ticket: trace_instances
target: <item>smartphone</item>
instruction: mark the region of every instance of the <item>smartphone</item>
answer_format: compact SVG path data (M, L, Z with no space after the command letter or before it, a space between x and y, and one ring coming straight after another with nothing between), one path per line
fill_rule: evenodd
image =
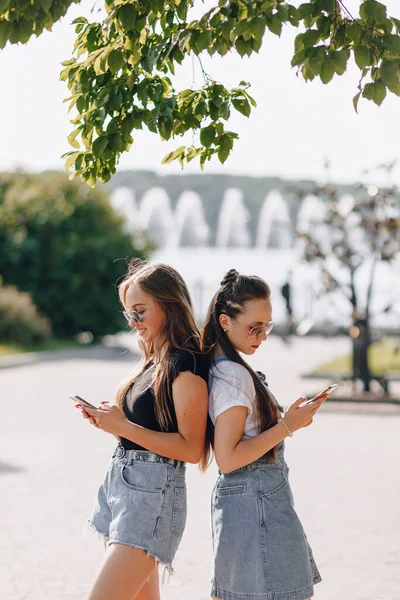
M305 406L310 404L319 399L321 396L326 395L331 393L335 390L337 389L338 385L337 383L333 383L319 393L311 399L307 401L301 405L299 406Z
M87 407L93 409L97 409L97 407L96 407L76 394L69 394L69 397L76 402L80 404L84 407L86 406Z

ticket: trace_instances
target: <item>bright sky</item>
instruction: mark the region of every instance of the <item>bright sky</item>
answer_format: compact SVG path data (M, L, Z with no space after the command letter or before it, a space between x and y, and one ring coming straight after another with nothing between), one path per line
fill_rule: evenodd
M233 87L243 79L252 82L250 92L259 104L249 120L240 115L232 117L228 128L241 134L232 155L222 167L216 159L205 166L205 172L219 172L250 175L324 179L324 158L328 157L331 164L331 179L343 182L387 182L386 175L380 170L365 176L362 171L399 158L400 120L400 99L390 93L379 109L370 101L360 99L358 116L353 109L352 98L357 92L359 71L353 64L343 77L336 76L326 87L318 79L306 84L290 66L296 29L287 26L280 39L267 32L260 54L244 59L233 53L223 58L202 56L203 64L210 76ZM72 7L62 22L56 25L51 33L45 33L38 39L33 39L25 46L7 46L0 54L0 70L2 77L2 92L0 96L0 170L19 168L38 170L49 168L63 168L62 154L70 149L66 138L72 129L63 99L70 94L65 83L59 81L60 62L71 57L75 28L69 24L77 16L88 13L94 0L83 0L80 6ZM164 174L180 172L180 165L161 166L163 155L182 144L180 139L163 143L155 134L138 132L130 153L121 159L120 169L152 169ZM188 87L192 85L194 68L196 84L202 85L202 77L196 59L188 61L178 74L177 86ZM400 17L399 0L385 0L390 16ZM356 15L359 4L359 0L347 0L346 5ZM400 161L393 173L393 179L400 185ZM200 168L192 163L183 172L199 172Z

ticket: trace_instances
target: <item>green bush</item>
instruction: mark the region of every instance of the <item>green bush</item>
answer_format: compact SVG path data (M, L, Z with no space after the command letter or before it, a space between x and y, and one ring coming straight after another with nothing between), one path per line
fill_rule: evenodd
M143 255L133 248L130 234L124 230L124 218L113 210L105 193L69 179L64 173L49 172L36 175L23 173L0 174L0 271L4 284L16 285L19 290L29 292L38 309L50 318L55 336L68 339L82 331L90 331L96 336L115 333L126 325L121 313L115 286L116 281L126 270L124 258Z
M0 342L9 343L25 346L34 346L51 338L51 328L49 320L45 317L40 315L29 294L20 292L14 287L10 286L0 287Z

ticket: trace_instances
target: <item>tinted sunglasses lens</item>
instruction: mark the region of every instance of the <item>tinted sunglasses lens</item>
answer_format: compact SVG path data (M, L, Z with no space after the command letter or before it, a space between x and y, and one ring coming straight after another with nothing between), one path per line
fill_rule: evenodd
M133 321L137 324L142 322L141 317L136 311L131 311L129 312L123 311L123 314L126 319L128 322Z
M142 321L141 317L137 311L131 311L131 318L134 322L138 324L142 322Z
M264 328L262 327L255 327L251 329L249 333L249 338L252 339L257 338L264 330Z

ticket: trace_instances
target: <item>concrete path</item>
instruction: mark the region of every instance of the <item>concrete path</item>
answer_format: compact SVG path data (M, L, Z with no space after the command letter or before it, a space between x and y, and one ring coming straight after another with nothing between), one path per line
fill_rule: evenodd
M81 358L69 358L0 370L1 408L0 437L0 600L83 600L103 551L97 540L82 537L82 526L91 507L114 445L114 438L96 430L83 421L67 396L68 392L76 392L91 400L111 399L117 383L130 369L129 360L105 360ZM400 407L388 406L335 405L327 403L312 426L298 433L286 444L296 505L324 580L316 588L316 600L400 600L400 470L398 464L400 453ZM188 470L189 509L188 524L175 566L177 574L162 590L162 600L208 600L211 556L209 517L210 493L216 475L214 466L204 475L191 465ZM301 395L316 392L325 382L304 382L298 376L325 360L348 351L347 340L300 339L289 348L273 336L252 360L252 365L266 373L270 386L284 405Z

